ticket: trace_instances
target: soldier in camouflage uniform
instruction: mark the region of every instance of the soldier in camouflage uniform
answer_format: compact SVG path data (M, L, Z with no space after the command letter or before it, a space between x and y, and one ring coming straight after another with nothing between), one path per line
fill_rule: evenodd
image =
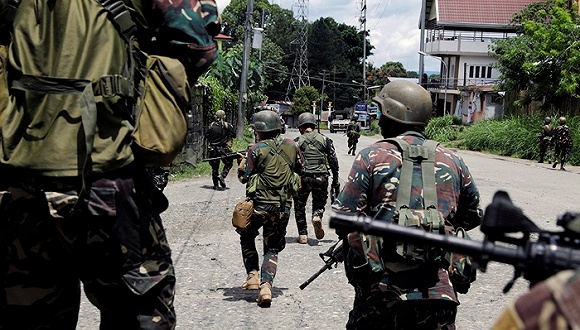
M246 197L253 201L254 209L249 226L244 229L235 229L239 235L244 265L247 273L246 281L242 284L242 289L253 290L259 289L258 305L262 307L270 306L272 299L272 284L277 271L278 255L285 247L286 242L285 237L289 218L283 214L287 211L286 203L290 201L292 197L287 189L288 185L293 177L293 173L301 174L303 170L303 158L299 148L292 140L280 138L280 120L276 112L268 110L262 110L254 115L253 123L259 137L259 142L249 148L247 152L247 159L243 159L239 164L238 177L241 183L246 184ZM256 246L255 240L263 226L263 260L261 270L259 266L259 257Z
M358 143L358 140L360 136L360 130L361 130L360 126L358 122L358 117L355 115L353 115L350 122L347 127L347 132L346 132L348 139L348 149L349 147L348 154L351 155L355 155L356 153L356 147Z
M0 0L0 36L5 34L1 27L13 25L9 67L11 74L11 103L1 110L0 145L0 325L0 329L75 329L79 315L81 286L91 303L100 310L100 329L174 329L176 321L174 306L175 273L167 238L159 215L167 204L167 199L152 185L143 161L133 151L131 134L133 126L127 119L131 112L132 90L122 88L127 68L127 43L113 21L111 16L99 2L86 0L48 1L21 0L15 16L7 9L9 1ZM211 64L217 55L217 45L205 27L219 31L219 19L215 2L206 1L201 7L196 0L186 5L158 0L123 0L113 9L126 23L135 22L139 44L146 53L156 53L154 48L145 48L155 33L156 44L166 51L172 50L188 61L191 85ZM203 52L197 51L200 40L208 42Z
M454 325L458 302L457 293L451 284L448 264L431 262L417 262L402 258L396 251L396 242L358 233L339 233L339 237L345 237L345 268L348 279L355 289L355 298L346 329L454 329ZM354 163L345 186L333 204L334 209L347 212L360 213L373 217L378 221L393 222L398 196L399 179L401 175L402 155L396 144L385 141L380 141L360 151ZM459 156L445 147L437 145L434 158L437 204L448 228L460 227L469 230L480 224L483 212L479 204L479 193L467 167ZM379 124L383 138L398 137L413 145L422 145L426 139L423 131L431 115L432 104L429 93L419 85L404 80L388 83L373 100L378 104L382 113ZM424 200L420 166L414 166L409 209L424 209Z
M555 148L554 163L552 164L552 168L556 167L559 162L560 164L560 170L565 170L564 165L570 158L572 150L573 144L570 128L566 124L566 117L560 117L558 121L560 125L554 129L554 133L553 138Z
M307 244L307 238L306 205L310 193L312 193L312 222L317 240L324 238L324 231L322 227L322 220L328 196L329 176L329 168L332 173L332 186L335 187L339 185L338 178L339 168L338 161L332 140L314 130L316 126L316 120L313 114L308 112L301 114L298 118L298 125L301 135L295 139L303 154L305 159L305 166L304 173L301 178L302 185L299 191L298 196L294 198L294 203L295 215L299 236L297 240L302 244Z
M580 269L562 271L539 283L533 286L528 293L521 296L508 306L496 321L493 330L517 330L536 329L557 330L580 329L580 311L577 306L580 306Z
M554 126L551 123L551 117L545 117L541 132L538 138L540 147L540 158L539 163L543 163L546 155L548 159L548 164L551 164L551 160L552 156L551 152L552 138L554 130Z
M212 158L220 157L233 152L232 147L233 139L235 136L235 129L233 125L225 121L226 113L222 110L218 110L216 113L217 120L211 123L208 129L205 133L205 137L208 143L209 157ZM224 165L221 174L219 170L220 164L219 159L209 161L212 171L213 188L218 191L218 183L222 188L226 188L225 178L226 178L233 165L233 159L227 157L220 160Z

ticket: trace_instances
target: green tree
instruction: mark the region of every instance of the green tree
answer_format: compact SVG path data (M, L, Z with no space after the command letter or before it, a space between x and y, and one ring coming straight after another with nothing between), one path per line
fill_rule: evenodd
M568 1L562 0L548 0L548 1L531 5L521 12L514 15L513 23L521 26L521 35L509 39L496 41L492 47L492 54L499 62L495 65L501 71L499 88L507 90L525 91L528 98L519 102L526 104L532 100L543 101L546 109L559 108L563 101L569 98L580 98L580 41L580 21L576 5L570 10Z
M407 77L407 72L404 67L402 63L398 62L393 62L391 61L384 64L379 68L372 68L369 73L367 77L368 85L384 85L387 83L388 77Z
M293 104L291 108L291 114L298 115L304 112L312 112L312 104L314 101L317 106L320 96L318 92L314 87L310 86L306 86L296 90L293 96Z

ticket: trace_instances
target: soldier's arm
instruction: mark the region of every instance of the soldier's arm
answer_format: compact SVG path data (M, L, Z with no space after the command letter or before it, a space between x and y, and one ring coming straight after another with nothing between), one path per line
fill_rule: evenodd
M335 149L333 144L333 140L325 136L326 140L326 153L328 161L329 166L332 173L333 178L333 182L338 182L339 170L339 165Z
M480 225L483 217L483 210L480 204L480 196L479 191L466 165L462 163L461 166L462 170L461 177L461 188L457 210L456 216L453 220L453 225L457 227L461 227L466 230L470 230Z
M304 162L305 162L303 154L297 144L296 145L296 150L297 156L294 168L294 172L298 174L299 175L303 175L304 171Z

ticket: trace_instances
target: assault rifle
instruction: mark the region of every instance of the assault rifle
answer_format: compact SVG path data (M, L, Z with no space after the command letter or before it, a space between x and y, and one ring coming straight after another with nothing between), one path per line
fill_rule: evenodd
M226 159L236 159L240 157L239 154L242 154L245 158L246 154L246 151L235 151L231 153L226 153L220 156L204 159L201 161L203 162Z
M371 217L335 211L331 212L329 226L343 232L350 232L357 231L379 236L402 242L411 242L441 248L447 251L464 254L472 257L475 265L481 271L485 272L489 261L495 261L514 266L514 276L505 286L502 292L507 293L520 276L530 281L530 287L541 281L562 270L574 269L580 266L580 213L566 213L558 218L557 225L561 227L563 231L550 231L542 230L523 214L522 210L514 205L506 192L498 191L494 196L491 204L487 207L480 229L485 236L483 241L468 240L450 235L442 235L381 221L372 221Z
M340 183L335 184L337 185L331 185L330 192L331 205L334 201L339 194L340 192Z
M343 248L342 239L333 244L326 252L319 254L320 258L325 262L325 265L302 284L298 287L302 290L307 286L325 271L337 267L338 263L344 261Z

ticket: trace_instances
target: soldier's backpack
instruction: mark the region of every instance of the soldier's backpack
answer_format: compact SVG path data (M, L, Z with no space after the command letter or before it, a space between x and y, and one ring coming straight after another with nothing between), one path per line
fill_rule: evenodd
M109 18L127 44L127 63L123 75L114 75L102 76L96 81L87 82L93 85L94 96L100 96L106 99L118 97L125 99L130 107L126 116L132 121L134 128L132 134L135 154L145 163L166 165L170 163L180 151L185 141L187 130L187 114L191 109L189 84L185 67L178 59L162 56L146 54L140 48L136 38L137 29L130 12L122 0L97 0L100 5L107 10ZM188 50L192 52L199 52L199 63L191 63L190 73L195 78L213 62L218 53L214 41L207 28L211 20L218 15L214 0L204 1L192 0L180 5L180 10L187 21L186 26L191 26L193 34L189 35L198 45L191 44ZM92 150L92 138L96 121L96 114L92 113L95 108L94 103L85 105L88 110L83 114L83 124L86 138L87 154ZM0 28L11 23L20 0L9 0L10 4L4 12L0 13L0 19L4 24ZM7 83L4 48L0 46L0 86ZM8 96L3 92L9 90L0 88L0 121ZM91 44L88 40L70 40L71 43ZM162 11L163 4L152 4L158 11ZM166 10L163 14L167 16L174 15L173 10ZM33 83L19 88L34 88ZM88 18L96 16L91 13L83 13ZM180 27L172 27L177 31ZM86 6L87 10L94 7Z

